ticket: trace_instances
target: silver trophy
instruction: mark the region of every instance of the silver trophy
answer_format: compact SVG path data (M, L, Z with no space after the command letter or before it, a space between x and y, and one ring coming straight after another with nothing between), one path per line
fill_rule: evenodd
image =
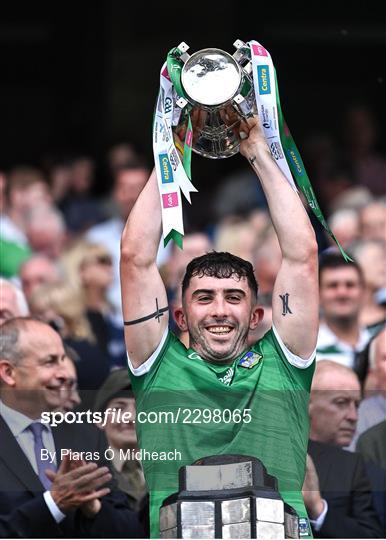
M189 112L191 117L193 130L193 151L205 157L216 159L227 158L237 153L240 145L239 126L242 118L252 114L256 114L256 107L252 76L252 66L249 53L249 48L242 40L237 40L234 44L236 51L233 55L220 49L209 48L198 51L190 56L186 51L190 48L183 42L177 47L182 53L178 58L184 62L181 73L181 84L187 99L181 97L176 100L176 105L182 110L174 129L177 135L186 132Z
M285 538L299 538L299 519L294 509L284 502L278 491L276 478L268 474L261 461L251 456L233 455L220 455L202 458L190 466L181 467L179 474L179 492L172 495L165 500L160 510L160 538L194 538L198 539L209 538L251 538L277 540Z

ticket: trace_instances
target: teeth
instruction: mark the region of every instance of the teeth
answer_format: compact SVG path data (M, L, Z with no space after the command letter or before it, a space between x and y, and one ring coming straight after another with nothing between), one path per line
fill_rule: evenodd
M207 329L212 333L219 334L228 334L231 330L231 328L222 326L217 326L219 327L211 327Z

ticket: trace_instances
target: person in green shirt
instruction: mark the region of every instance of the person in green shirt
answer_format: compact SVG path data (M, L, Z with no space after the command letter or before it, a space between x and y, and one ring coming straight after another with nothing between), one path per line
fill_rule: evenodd
M307 517L301 493L304 477L309 426L307 408L313 371L318 324L317 246L313 229L299 198L278 167L268 148L258 120L255 116L244 122L242 128L246 136L240 146L240 153L247 158L263 187L282 252L282 260L273 291L273 328L251 348L247 344L248 332L256 328L264 313L257 300L258 287L250 263L228 253L210 253L189 262L182 286L182 304L173 311L179 330L189 332L189 348L185 347L168 329L168 313L166 291L156 264L156 255L161 233L161 210L155 171L150 177L131 212L122 235L121 252L121 281L126 343L137 410L136 424L144 471L150 494L151 536L159 537L158 517L160 505L167 496L178 490L178 469L202 457L215 454L250 454L261 460L271 475L277 476L280 494L303 518Z

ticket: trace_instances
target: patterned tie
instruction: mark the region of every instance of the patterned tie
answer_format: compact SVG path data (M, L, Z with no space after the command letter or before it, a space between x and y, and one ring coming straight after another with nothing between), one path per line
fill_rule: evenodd
M57 471L56 465L48 460L42 460L41 451L46 448L43 443L42 434L44 427L40 422L35 422L30 424L29 428L33 434L34 438L34 449L35 455L38 471L38 476L46 490L50 489L52 483L47 477L44 471L47 469L49 469L55 472Z

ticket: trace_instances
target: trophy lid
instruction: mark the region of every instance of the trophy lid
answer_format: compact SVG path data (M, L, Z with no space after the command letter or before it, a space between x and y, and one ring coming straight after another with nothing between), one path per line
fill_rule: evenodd
M219 49L212 48L208 48L196 52L187 60L183 67L181 77L182 84L186 93L190 99L197 103L208 106L212 106L219 105L226 102L235 96L239 88L242 76L240 66L230 54Z

